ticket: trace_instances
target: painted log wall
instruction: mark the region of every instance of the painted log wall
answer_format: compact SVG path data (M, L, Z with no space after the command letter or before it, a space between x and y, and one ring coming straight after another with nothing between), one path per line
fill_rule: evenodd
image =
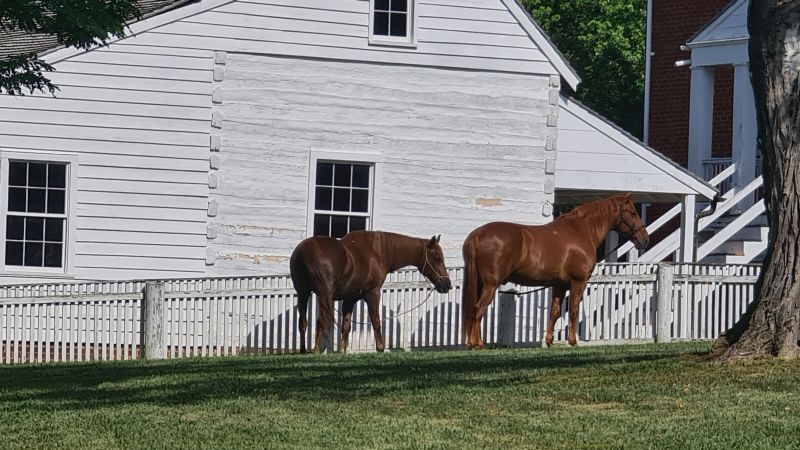
M70 226L77 238L73 252L76 279L140 278L158 276L190 276L204 273L208 184L208 162L213 52L178 48L141 46L134 37L101 49L97 49L58 63L50 78L60 88L55 97L42 94L20 97L0 96L0 151L27 152L31 151L78 155L76 196L77 200L76 222ZM7 272L0 275L2 283L18 282L24 279L23 275Z
M292 248L308 234L309 163L315 155L333 155L335 159L375 161L374 228L423 237L441 233L449 264L459 264L461 243L472 228L497 219L535 224L547 221L552 208L555 158L555 141L558 106L549 102L558 89L557 78L527 75L258 56L228 53L218 68L225 76L214 88L222 102L213 106L221 140L217 188L210 191L211 201L218 204L218 215L211 219L209 237L210 264L207 274L286 273Z

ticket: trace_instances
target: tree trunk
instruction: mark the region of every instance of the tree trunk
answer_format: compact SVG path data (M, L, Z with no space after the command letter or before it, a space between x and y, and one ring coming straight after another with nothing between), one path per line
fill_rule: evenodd
M757 298L738 323L717 340L710 356L721 361L735 359L777 356L790 358L800 356L800 0L750 0L748 19L750 69L756 104L758 131L758 144L762 154L768 222L770 229L769 246L757 288Z

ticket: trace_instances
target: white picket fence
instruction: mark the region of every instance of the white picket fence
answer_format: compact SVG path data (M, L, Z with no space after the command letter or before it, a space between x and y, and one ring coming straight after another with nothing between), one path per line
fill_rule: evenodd
M131 359L142 356L142 292L146 282L138 281L0 286L0 363L7 364ZM237 354L295 352L300 346L297 324L296 297L289 276L246 277L166 280L162 323L165 357L218 356ZM581 306L578 336L584 342L609 342L654 339L656 332L657 264L599 264L587 288ZM449 269L454 288L447 294L438 294L417 271L403 271L391 274L383 288L381 307L382 326L386 347L391 350L454 348L461 344L461 323L460 304L463 268ZM713 339L737 320L754 297L754 286L759 270L758 266L667 265L673 273L670 312L670 339ZM541 346L549 315L549 289L518 296L503 294L489 308L483 323L484 338L488 345ZM374 351L374 338L364 302L359 302L354 312L349 350L354 351ZM566 340L568 310L565 302L556 329L555 340ZM306 344L311 348L316 322L311 319ZM316 301L311 301L309 317L316 318ZM338 346L338 323L332 346Z

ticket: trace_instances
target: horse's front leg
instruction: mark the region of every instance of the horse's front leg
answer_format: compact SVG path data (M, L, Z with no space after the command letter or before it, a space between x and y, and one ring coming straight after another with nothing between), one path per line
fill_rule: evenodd
M349 343L349 336L351 329L353 311L356 301L352 300L344 300L342 304L342 325L341 336L339 344L339 351L345 353L346 353Z
M372 325L376 343L376 350L379 352L383 352L385 347L384 345L384 341L381 330L381 320L379 311L380 301L380 290L374 290L367 293L366 300L369 314Z
M561 314L561 304L566 292L566 287L558 285L553 287L550 311L550 316L546 332L545 341L547 347L552 347L554 336L554 326Z
M580 302L582 299L583 293L587 283L587 280L581 280L579 281L572 281L570 288L570 310L569 312L570 320L568 337L570 346L577 347L577 335L578 317Z

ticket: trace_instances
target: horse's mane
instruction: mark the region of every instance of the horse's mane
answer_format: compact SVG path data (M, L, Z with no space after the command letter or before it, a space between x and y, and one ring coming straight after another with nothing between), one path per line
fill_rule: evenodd
M364 239L368 241L371 247L380 254L391 251L387 246L401 242L407 243L419 239L397 233L384 231L359 230L351 233L356 233L364 237Z
M588 215L589 215L603 209L598 207L618 200L626 194L621 194L610 197L582 204L577 206L570 211L559 216L556 220L572 218L581 219L586 219Z

